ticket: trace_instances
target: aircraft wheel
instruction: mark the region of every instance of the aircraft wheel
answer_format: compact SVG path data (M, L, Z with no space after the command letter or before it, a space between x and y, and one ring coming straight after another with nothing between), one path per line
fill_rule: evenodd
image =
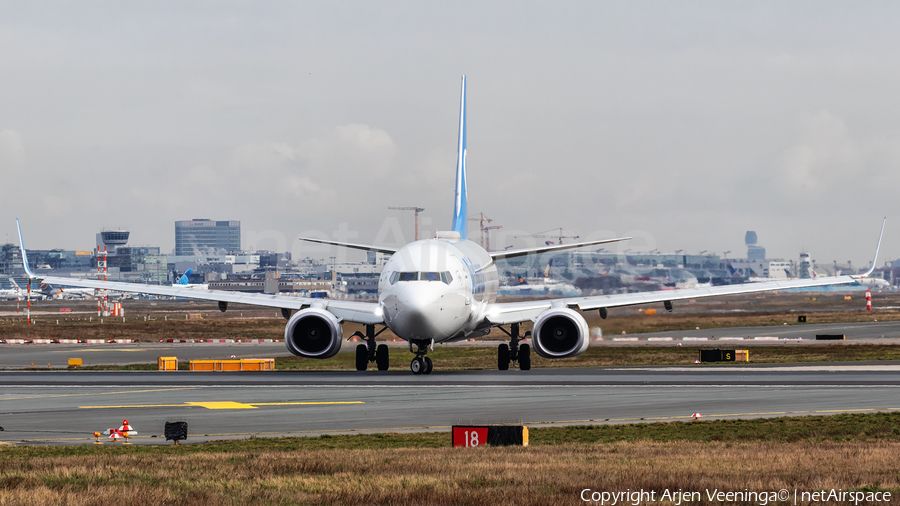
M423 373L427 367L424 361L420 357L416 357L411 361L410 368L414 375L415 374L418 375Z
M356 355L355 359L356 365L356 369L359 371L366 371L368 362L368 350L366 344L359 344L356 348Z
M379 371L387 371L389 368L389 350L387 345L383 344L376 347L376 361L377 367Z
M426 357L423 358L426 367L423 373L424 374L429 374L432 372L433 368L433 362L430 358Z
M510 361L510 355L509 346L506 344L501 344L498 348L498 370L508 370Z
M531 361L530 346L527 344L522 344L519 348L519 369L525 371L530 370L531 366Z

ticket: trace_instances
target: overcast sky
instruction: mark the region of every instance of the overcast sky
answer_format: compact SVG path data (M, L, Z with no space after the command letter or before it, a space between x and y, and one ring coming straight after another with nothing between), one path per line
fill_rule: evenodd
M423 206L424 235L451 226L460 75L468 78L469 211L485 213L506 231L535 232L560 226L582 237L632 235L641 238L623 248L745 253L744 232L754 229L771 257L795 259L803 247L820 263L870 262L882 216L888 216L883 259L900 256L900 213L896 213L900 169L900 4L885 2L191 2L0 2L0 203L0 240L15 242L15 216L21 217L28 248L89 249L101 227L131 229L132 244L174 248L174 221L195 218L242 221L244 248L292 250L295 255L329 256L293 242L300 233L390 244L412 239L412 214L386 210L388 206Z

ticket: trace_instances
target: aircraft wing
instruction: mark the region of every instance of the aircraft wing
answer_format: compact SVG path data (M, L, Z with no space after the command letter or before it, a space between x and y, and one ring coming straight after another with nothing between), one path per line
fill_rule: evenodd
M630 240L630 237L607 239L560 245L542 246L515 250L488 252L494 260L514 258L534 254L539 254L554 251L564 250L623 241Z
M320 307L327 310L346 321L367 324L377 324L383 322L379 305L373 302L350 301L299 297L284 295L211 290L196 288L154 285L57 277L51 277L40 278L44 283L107 290L121 292L176 297L187 299L234 303L275 308L297 310L309 307Z
M21 229L18 229L24 269L29 277L46 284L109 290L113 291L185 298L190 299L243 304L295 310L310 307L317 307L325 309L345 321L366 324L379 324L384 322L379 304L371 302L349 301L314 298L303 298L286 295L247 293L228 291L217 291L197 288L153 285L121 282L93 280L50 276L42 277L34 274L30 269L22 240Z
M532 320L551 307L566 307L583 311L594 310L658 302L673 301L706 297L743 294L790 289L853 283L858 281L856 277L848 276L835 276L810 279L777 281L717 286L713 287L667 290L596 296L566 298L536 301L500 303L490 304L486 310L485 317L496 326Z
M705 297L742 294L853 283L870 275L875 270L886 218L883 222L871 268L863 275L820 277L809 279L795 279L700 288L666 290L597 296L565 298L546 300L489 304L485 312L485 319L496 326L534 320L542 313L552 307L567 307L584 311L650 303L672 301Z
M377 252L388 254L395 254L398 249L393 247L369 245L334 241L311 238L300 237L297 239L303 241L333 246L339 246L354 249Z

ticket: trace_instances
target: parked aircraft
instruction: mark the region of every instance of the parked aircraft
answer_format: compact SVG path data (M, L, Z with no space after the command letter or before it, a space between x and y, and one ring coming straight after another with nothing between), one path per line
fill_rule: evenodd
M188 268L183 275L179 278L177 282L173 284L173 287L194 288L204 289L208 289L208 284L194 284L189 281L191 275L193 271L193 268Z
M9 287L0 289L0 300L12 300L25 301L30 298L32 300L42 300L50 296L50 287L42 283L35 285L29 294L28 289L20 287L12 278L8 278Z
M628 237L524 249L490 252L467 238L466 79L463 75L461 85L454 213L450 231L436 233L434 238L415 241L399 248L347 243L301 237L303 241L392 254L379 278L377 302L366 302L297 297L274 294L255 294L185 288L47 277L42 280L50 283L216 301L221 311L227 310L229 302L280 308L287 321L284 336L288 350L298 356L322 359L335 356L344 340L342 325L346 321L363 324L366 331L353 333L365 341L356 347L356 368L364 371L373 361L379 370L387 370L389 351L385 344L376 345L375 337L388 328L407 343L414 356L409 367L414 374L429 374L434 366L427 353L436 344L486 335L494 328L500 328L511 340L497 347L498 369L506 370L515 362L522 371L531 368L531 351L544 358L559 359L576 356L588 349L589 330L585 319L579 311L597 311L605 319L610 308L660 302L669 311L676 300L857 282L872 272L859 276L841 276L623 294L514 302L497 302L498 274L494 260L623 241ZM29 269L23 245L23 262L29 276L38 279ZM534 323L531 331L522 333L522 323ZM880 235L875 255L876 259L881 240ZM531 345L521 342L530 337Z

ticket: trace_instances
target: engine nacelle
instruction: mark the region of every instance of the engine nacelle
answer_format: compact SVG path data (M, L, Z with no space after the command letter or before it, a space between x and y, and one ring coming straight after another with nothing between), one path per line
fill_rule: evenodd
M589 343L589 330L586 320L577 312L568 308L555 308L546 311L539 316L534 325L532 332L532 347L539 356L550 359L557 359L573 357L581 354L587 350Z
M299 311L290 318L285 329L285 342L288 349L292 354L303 357L323 359L332 357L340 350L342 339L342 328L340 322L332 313L320 308L308 308Z

